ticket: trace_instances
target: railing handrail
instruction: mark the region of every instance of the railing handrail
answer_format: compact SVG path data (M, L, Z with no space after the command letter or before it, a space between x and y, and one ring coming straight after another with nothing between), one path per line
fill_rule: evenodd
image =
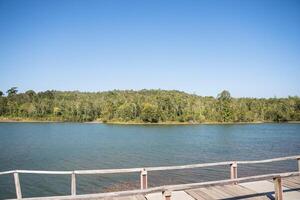
M281 157L277 158L261 160L239 161L227 161L223 162L205 163L196 164L184 165L169 166L147 167L134 168L114 169L105 169L89 170L85 170L63 171L57 171L35 170L12 170L0 172L0 175L16 173L27 174L55 174L59 175L64 174L66 175L75 173L76 174L103 174L124 173L139 172L143 170L144 169L147 171L156 171L175 170L184 169L201 168L206 167L219 166L230 165L234 163L239 164L256 164L274 162L289 160L291 160L300 159L300 154L295 156Z
M275 178L276 195L282 195L281 177L295 176L300 174L300 155L296 155L298 156L293 156L276 158L264 160L248 161L230 161L211 163L193 164L189 165L173 166L149 167L143 168L110 169L88 170L62 171L52 171L30 170L15 170L0 172L0 175L9 174L13 174L16 192L17 199L22 199L21 185L19 178L19 174L66 174L71 175L71 196L62 196L62 199L72 197L74 200L74 197L82 197L82 195L76 195L76 175L83 174L102 174L121 173L125 173L140 172L140 176L141 190L126 191L122 192L108 193L100 194L100 196L104 196L111 195L109 196L128 194L140 194L144 192L152 192L164 190L177 190L216 184L221 184L232 183L236 184L241 181L266 178ZM156 171L171 170L186 169L206 167L217 166L221 165L230 165L230 179L216 181L197 183L164 186L147 189L147 184L148 180L147 175L147 171ZM284 161L287 160L298 160L298 172L292 172L277 174L271 174L248 177L238 178L237 175L237 168L238 164L253 164L275 162L280 161ZM171 196L166 196L167 200ZM93 194L90 194L89 197L93 196ZM170 192L165 195L170 195ZM52 199L49 197L45 199Z
M203 182L197 183L182 184L176 185L166 185L162 186L154 187L147 189L139 190L141 189L124 191L115 192L101 193L89 194L85 194L73 196L68 195L66 196L60 196L42 197L24 198L22 199L31 200L51 200L58 199L62 200L73 199L71 200L78 199L100 198L107 197L126 196L131 195L144 194L156 192L167 191L167 190L174 191L192 189L199 187L203 187L221 185L250 181L255 181L275 178L279 178L277 177L284 178L289 177L296 176L300 175L300 174L299 170L295 172L277 173L271 174L252 176L233 179L229 179L214 181Z

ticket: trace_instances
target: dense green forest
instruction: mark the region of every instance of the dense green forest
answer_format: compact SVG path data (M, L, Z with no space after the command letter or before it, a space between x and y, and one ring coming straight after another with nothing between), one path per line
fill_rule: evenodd
M174 90L142 90L138 91L128 90L121 91L117 90L104 92L52 91L39 92L37 93L32 90L20 94L15 86L7 91L7 95L0 91L0 117L8 119L30 119L35 120L68 121L85 122L89 121L116 122L134 122L138 123L143 122L155 123L162 122L183 122L192 123L215 122L271 122L300 121L300 97L276 98L233 98L227 90L223 91L215 97L205 97Z

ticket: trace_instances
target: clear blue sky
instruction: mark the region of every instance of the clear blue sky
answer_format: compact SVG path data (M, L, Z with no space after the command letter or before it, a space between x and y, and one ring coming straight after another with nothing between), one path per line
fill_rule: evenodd
M61 90L100 91L116 89L133 89L154 88L182 90L191 93L216 96L223 89L229 90L233 96L272 97L285 97L289 95L300 95L300 1L252 0L228 1L230 0L194 1L184 0L180 1L142 0L130 1L100 0L96 1L56 0L40 0L32 1L0 0L0 90L4 91L13 86L19 87L20 91L32 90L41 91L50 89Z

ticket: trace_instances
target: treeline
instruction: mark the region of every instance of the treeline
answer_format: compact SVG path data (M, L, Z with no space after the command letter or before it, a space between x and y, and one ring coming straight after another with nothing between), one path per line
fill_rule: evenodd
M32 89L24 93L18 93L17 88L13 87L6 92L6 96L0 90L0 117L9 119L20 118L38 120L72 121L77 122L84 122L98 120L104 122L147 122L151 123L164 122L188 122L192 123L211 122L257 122L255 121L267 122L300 121L300 97L276 98L231 98L229 91L223 91L216 97L204 97L179 91L155 90L143 90L137 91L129 90L121 91L117 90L105 92L80 92L76 91L70 92L56 91L34 92Z

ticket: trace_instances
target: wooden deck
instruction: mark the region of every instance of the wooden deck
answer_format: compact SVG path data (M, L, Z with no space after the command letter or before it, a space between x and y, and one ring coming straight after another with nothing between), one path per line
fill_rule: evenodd
M259 181L243 183L236 185L231 185L215 186L199 188L182 191L174 191L172 195L171 200L217 200L237 200L241 199L254 200L266 200L275 199L274 184L272 180L267 180L265 181ZM283 179L283 199L290 200L300 200L300 176L296 177L291 177ZM95 198L92 200L164 200L162 193L152 193L145 195L139 195L119 197L115 197Z
M171 196L168 200L238 200L242 199L253 200L270 200L275 199L274 185L273 180L263 180L261 181L248 182L237 184L232 184L220 185L190 189L185 190L173 191ZM33 198L34 200L38 199L53 200L65 199L72 200L122 200L164 200L167 198L160 192L156 192L154 193L150 193L143 195L142 194L125 196L99 197L86 197L78 198L78 196L74 198L66 197L58 198L60 197ZM282 178L283 193L283 200L300 200L300 176L295 176L294 177Z

